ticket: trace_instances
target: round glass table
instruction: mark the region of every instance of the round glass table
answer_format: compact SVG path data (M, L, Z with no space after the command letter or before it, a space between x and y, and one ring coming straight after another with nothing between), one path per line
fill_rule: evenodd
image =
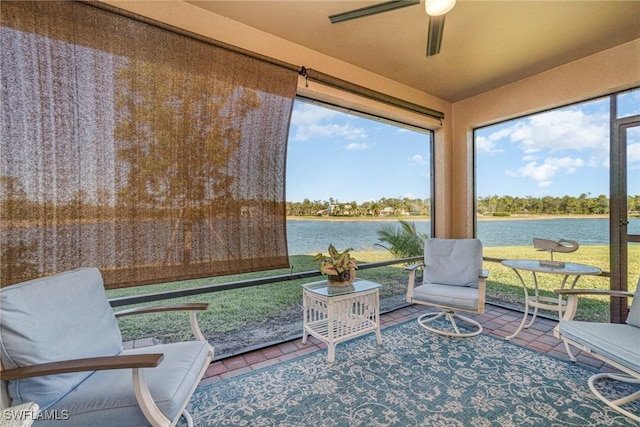
M560 297L544 297L539 295L538 280L537 274L541 273L558 275L562 276L560 288L564 289L570 277L574 277L571 281L570 288L574 288L580 277L584 275L599 275L603 272L597 267L581 264L566 262L556 266L544 265L545 261L536 260L515 259L502 261L502 265L511 268L517 275L524 290L525 298L525 306L523 318L517 330L511 335L504 338L509 340L519 334L523 329L528 328L534 323L539 309L557 310L561 319L567 303ZM520 272L527 271L532 272L534 294L529 296L529 290L526 282ZM534 308L531 321L527 324L526 322L529 314L529 306Z

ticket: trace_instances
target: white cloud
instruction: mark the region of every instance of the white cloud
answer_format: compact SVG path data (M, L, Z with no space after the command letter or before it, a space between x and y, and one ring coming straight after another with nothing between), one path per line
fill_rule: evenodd
M597 113L591 114L586 114L578 108L571 109L557 110L532 116L525 123L516 125L511 128L510 140L519 144L525 153L535 153L545 150L552 152L557 152L565 150L580 151L590 151L599 156L604 156L608 153L609 137L609 129L608 114Z
M412 155L409 159L410 162L415 164L422 165L427 164L427 159L425 159L422 155L418 154Z
M490 154L500 152L504 150L496 148L496 143L497 139L492 139L493 134L488 137L480 136L476 138L476 152L479 154Z
M484 153L497 151L496 142L507 138L510 142L519 144L525 154L533 154L541 152L557 152L565 150L582 151L591 151L598 157L608 155L609 135L609 121L608 112L593 113L587 114L580 107L576 107L546 112L531 116L527 119L519 121L509 127L503 128L484 137L477 137L476 142L479 152Z
M355 143L351 143L346 146L346 149L351 151L360 150L367 150L369 147L369 145L365 143L359 143L353 142Z
M505 129L501 129L486 136L478 136L476 139L476 150L478 154L490 154L494 153L503 152L504 150L496 147L496 142L504 138L509 136L512 131L510 127Z
M308 104L303 104L299 107L294 109L291 120L292 127L295 131L293 139L299 141L305 141L316 137L329 138L338 138L350 140L359 139L363 139L367 137L366 129L354 127L349 124L339 124L329 122L335 118L345 118L339 112L332 110L318 107Z
M524 166L514 171L506 171L509 176L528 178L537 182L539 187L547 187L551 185L553 177L560 173L567 174L575 173L578 168L585 166L585 161L579 158L563 157L564 158L548 157L541 165L536 161L529 162Z
M309 139L317 137L324 138L345 139L350 140L366 138L366 131L361 128L354 128L349 125L327 124L311 124L304 126L298 126L294 138L300 141L305 141Z
M301 103L299 106L294 109L291 120L291 124L298 126L302 126L314 124L318 122L338 116L340 113L334 110L316 107L310 104Z
M590 156L586 162L587 167L596 167L603 166L608 168L609 162L609 158L601 158L594 156Z
M506 128L497 131L491 134L489 137L492 141L496 141L510 135L511 131L512 132L510 128Z

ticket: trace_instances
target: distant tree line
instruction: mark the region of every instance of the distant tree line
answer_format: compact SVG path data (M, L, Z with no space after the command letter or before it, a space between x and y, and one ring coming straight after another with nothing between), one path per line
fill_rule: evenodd
M584 193L577 196L565 196L559 197L549 196L539 197L493 196L481 197L477 198L477 211L479 215L488 216L504 216L521 214L544 215L609 215L609 198L604 195L592 196ZM306 199L301 202L286 202L287 215L294 216L402 216L406 215L429 216L431 207L431 199L391 198L383 198L377 201L370 201L358 204L356 201L344 202L331 198L327 200L317 200L313 201ZM636 216L640 215L640 195L628 196L628 210L630 215Z
M573 196L567 196L557 197L547 196L538 198L534 197L490 196L477 198L477 212L481 215L494 215L502 213L511 214L534 214L567 215L605 215L609 213L609 199L604 195L593 197L584 193L577 197ZM628 196L628 211L631 213L640 213L640 195Z
M313 201L306 199L301 202L287 202L287 215L292 216L399 216L407 215L430 216L431 203L431 199L391 198L383 198L377 201L368 201L360 204L355 201L341 202L331 197L329 200L317 200Z

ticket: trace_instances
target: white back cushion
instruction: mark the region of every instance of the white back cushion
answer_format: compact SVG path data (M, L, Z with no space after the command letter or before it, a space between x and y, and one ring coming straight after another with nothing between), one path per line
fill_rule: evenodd
M639 278L637 286L630 309L626 322L627 324L638 327L640 328L640 278Z
M482 243L477 239L450 239L430 238L425 241L425 259L424 282L458 286L477 286L478 279L482 269Z
M116 355L122 351L122 339L116 319L106 297L100 272L94 268L84 268L25 282L0 289L0 311L1 315L0 332L1 357L3 368L8 369L43 363L72 359ZM39 404L41 409L47 409L93 372L82 372L71 374L45 376L9 382L8 391L13 405L33 401Z

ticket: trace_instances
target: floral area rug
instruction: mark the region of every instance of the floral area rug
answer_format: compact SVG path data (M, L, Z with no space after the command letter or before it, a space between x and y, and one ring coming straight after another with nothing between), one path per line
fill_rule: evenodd
M197 389L188 407L196 426L403 426L437 426L458 427L507 426L632 426L634 422L605 405L589 391L587 381L593 372L578 366L487 335L461 339L442 337L424 330L414 320L382 330L383 346L376 345L374 333L337 345L336 363L328 364L324 350ZM604 385L607 394L614 395L629 391L628 385L609 383ZM640 403L628 409L637 414Z

